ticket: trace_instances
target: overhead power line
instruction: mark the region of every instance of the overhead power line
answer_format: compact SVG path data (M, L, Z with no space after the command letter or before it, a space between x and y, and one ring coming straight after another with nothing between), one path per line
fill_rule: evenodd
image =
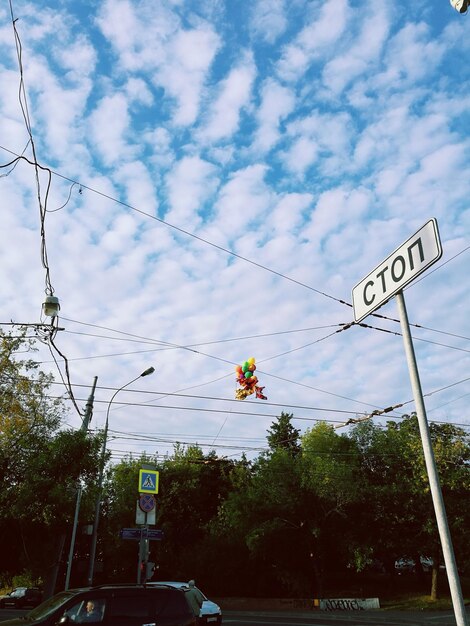
M351 307L351 304L343 300L296 279L266 266L209 240L176 225L171 223L108 194L66 176L50 168L42 168L48 170L51 174L69 182L80 186L81 189L89 191L107 199L157 222L200 242L257 267L272 274L296 284L325 297L347 306ZM0 148L18 157L16 153L0 145Z
M72 185L79 185L80 194L84 188L85 189L151 219L179 232L227 254L287 280L346 306L352 308L352 304L340 298L334 296L266 266L211 241L197 235L187 230L166 221L158 217L121 200L85 184L70 178L53 169L40 166L49 173L69 182ZM429 272L418 281L414 281L413 286L457 257L461 254L470 249L470 245L463 250ZM20 155L0 144L1 149L19 158L25 158ZM370 315L390 320L399 323L399 320L375 313ZM34 163L24 159L33 165Z

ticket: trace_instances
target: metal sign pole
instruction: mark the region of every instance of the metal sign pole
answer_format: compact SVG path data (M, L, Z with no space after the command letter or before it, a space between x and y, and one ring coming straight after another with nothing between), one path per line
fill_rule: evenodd
M140 530L139 548L138 553L138 558L137 579L137 584L141 584L142 578L142 572L143 550L143 527L141 527Z
M396 296L405 350L421 436L425 460L432 498L436 516L446 569L457 626L468 626L468 622L453 548L437 469L431 440L422 391L407 314L403 292L399 291Z

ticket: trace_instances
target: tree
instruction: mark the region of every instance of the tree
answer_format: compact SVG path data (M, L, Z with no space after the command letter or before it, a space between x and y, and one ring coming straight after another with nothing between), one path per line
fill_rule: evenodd
M251 467L238 467L232 473L232 489L220 506L216 525L219 536L230 537L233 545L239 545L238 552L246 557L242 581L244 585L240 592L259 595L302 595L312 590L308 579L309 561L309 535L305 522L311 508L308 498L300 483L299 466L299 457L284 448L280 448L260 456Z
M65 412L62 401L50 398L48 392L52 377L41 372L32 358L17 360L17 354L34 351L33 341L0 333L0 547L4 579L11 581L12 575L28 571L32 582L47 578L57 564L57 557L73 518L76 485L79 477L94 477L98 442L83 433L60 429Z
M362 510L358 505L361 495L359 475L359 455L355 443L346 436L339 436L332 427L322 421L302 435L301 478L301 486L317 504L311 511L306 523L310 529L310 548L315 590L320 596L324 593L326 583L349 567L356 571L360 570L363 565L364 553L357 541L355 530Z
M151 560L157 563L160 577L187 580L195 577L209 589L214 587L206 582L221 581L224 573L218 550L211 550L211 543L217 541L209 531L210 522L216 516L220 502L225 498L230 487L229 474L235 463L229 460L219 459L213 451L205 455L197 445L185 447L177 444L171 457L163 462L156 463L156 459L146 454L138 458L127 457L109 469L105 483L100 538L100 551L104 565L103 580L127 581L134 579L137 560L136 545L119 539L119 530L123 527L135 524L136 501L138 496L138 473L144 462L156 465L160 473L159 492L157 496L157 527L165 532L163 542L151 542Z
M271 451L282 449L287 451L294 456L299 454L301 449L300 442L300 430L294 428L290 421L293 419L293 414L288 414L281 411L281 415L277 419L277 421L272 423L270 428L268 431L267 441Z
M403 418L399 423L388 422L384 430L370 422L364 422L356 426L351 434L361 452L361 464L364 483L369 496L369 516L368 533L376 556L386 565L389 572L394 572L394 562L398 557L412 557L420 571L420 556L431 556L434 564L431 591L431 598L437 598L439 564L442 559L439 539L416 415L412 414ZM431 424L430 430L450 527L455 546L460 546L462 554L468 554L468 508L465 503L470 487L468 472L468 464L470 452L469 438L465 431L449 424Z

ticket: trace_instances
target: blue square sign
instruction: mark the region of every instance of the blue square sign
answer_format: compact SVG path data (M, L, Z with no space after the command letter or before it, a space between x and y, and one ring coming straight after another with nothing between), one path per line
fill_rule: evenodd
M139 493L145 493L158 494L159 472L155 470L141 469L139 471L139 485L138 489Z

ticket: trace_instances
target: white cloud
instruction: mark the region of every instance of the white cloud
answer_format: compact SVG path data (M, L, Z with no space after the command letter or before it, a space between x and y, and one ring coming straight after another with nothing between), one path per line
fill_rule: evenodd
M171 172L167 175L166 182L170 209L165 216L166 221L177 224L185 228L194 229L200 222L203 209L205 202L215 189L218 182L215 167L211 164L197 156L186 156L173 165Z
M269 79L263 83L261 90L261 102L256 114L258 125L255 135L253 146L255 151L265 152L270 150L277 142L280 136L280 124L289 114L293 109L295 105L295 96L290 89L282 86L276 81Z
M272 195L268 186L265 182L266 166L256 164L234 172L227 183L221 187L214 205L215 212L212 226L206 227L205 232L208 238L226 246L228 241L234 241L247 229L249 225L264 219L265 213L269 210L272 200ZM221 235L225 237L220 241Z
M130 78L127 82L124 87L128 101L133 103L142 104L150 107L154 101L153 95L146 82L139 78Z
M302 178L310 166L317 163L321 171L330 175L335 170L341 167L344 171L349 170L349 159L352 130L350 116L344 113L334 114L322 114L314 110L308 117L298 119L288 124L287 132L293 139L292 144L283 154L283 161L287 169Z
M252 55L247 54L238 65L234 67L218 87L218 95L211 105L207 115L207 122L199 134L201 142L208 143L229 137L238 130L241 110L249 104L251 96L251 92L256 73L256 69L253 62Z
M374 71L380 64L382 51L388 37L390 25L386 14L388 5L374 2L375 13L369 17L360 8L361 18L361 28L360 32L352 45L344 46L344 52L331 60L325 65L322 75L323 81L327 87L337 94L358 77L365 73Z
M371 199L370 193L365 189L349 190L338 188L322 193L317 202L311 217L310 224L303 230L303 235L309 238L318 247L325 245L325 240L335 233L341 232L345 225L349 223L357 225L358 221L366 215L370 207Z
M79 35L76 39L68 42L66 46L55 46L53 50L54 58L57 63L67 71L66 78L73 81L78 81L87 76L94 73L97 60L97 54L94 48L84 35Z
M178 108L174 117L174 123L178 125L187 125L193 123L198 115L202 89L212 62L219 45L219 37L209 28L204 26L196 30L178 32L168 47L168 54L166 62L158 72L158 80L178 102Z
M423 23L419 24L408 24L392 38L387 48L387 59L390 70L401 84L411 84L434 72L442 57L444 50L443 46L440 42L431 40L429 30Z
M90 133L90 139L96 152L100 155L105 165L111 165L122 161L123 158L129 157L133 150L128 146L127 141L130 131L130 119L127 99L120 93L112 95L106 96L99 102L89 118Z
M292 144L289 149L285 154L284 162L288 170L300 176L304 175L307 168L317 161L318 157L319 147L317 143L307 137L298 137Z
M156 213L158 205L156 197L156 189L150 173L143 163L134 161L123 165L117 169L115 179L122 186L126 188L126 199L127 203L143 211L152 215Z
M172 121L177 125L188 125L193 123L198 115L202 90L215 55L220 45L220 39L208 22L201 21L192 28L183 30L179 15L166 6L144 0L133 4L125 0L107 0L102 7L97 21L103 33L111 42L118 56L115 65L125 71L144 71L155 87L163 87L166 96L177 102Z
M170 132L166 128L160 127L143 134L142 138L149 147L151 154L149 161L153 163L157 169L166 168L172 163L175 157L172 148L172 140Z
M282 55L277 67L277 73L283 80L294 81L303 75L313 61L318 59L320 55L333 48L346 29L349 13L347 0L329 0L314 5L308 17L309 21L297 36L293 42L283 47Z
M273 44L280 35L282 35L288 25L286 13L287 8L285 0L257 0L252 7L250 25L252 31L254 35L271 44Z
M276 230L280 234L288 232L294 232L302 223L304 219L303 213L311 205L313 198L312 194L304 193L289 193L282 197L273 208L270 213L268 225Z
M112 410L112 426L123 431L178 433L188 436L227 434L237 441L242 434L263 440L272 418L242 416L228 411L235 387L232 363L255 355L269 399L295 414L323 418L326 414L291 406L316 406L360 411L411 399L400 337L358 327L337 333L338 325L352 320L351 309L333 298L350 301L352 286L434 214L438 220L446 262L406 292L411 321L466 337L468 252L463 252L470 225L466 81L469 40L465 21L448 6L419 12L417 4L304 0L261 0L243 9L225 0L196 5L176 0L104 0L96 5L51 8L39 0L21 5L20 26L26 87L38 157L70 180L53 175L46 219L46 236L52 283L61 302L65 331L56 338L69 361L73 383L88 384L99 374L94 426L102 427L110 392L153 363L159 373L134 386L163 394L194 386L197 398L167 398L159 404L185 403L185 410L165 408L163 413L140 406ZM1 320L39 321L45 276L40 257L40 226L33 168L23 161L6 177L1 169L2 226L0 230ZM8 10L0 8L0 144L21 154L28 137L18 101L19 75ZM469 361L467 353L420 341L416 346L426 391L454 383ZM433 419L465 420L464 384L432 396L433 406L452 402L433 412ZM129 333L184 346L196 344L195 351L166 347L158 352ZM80 325L71 319L125 331L119 342L103 336L113 332ZM41 344L40 355L45 370L57 370ZM123 440L112 444L125 450L149 447ZM194 421L195 408L221 408L221 414L200 413ZM393 301L380 311L397 317ZM436 333L419 329L420 336L436 341ZM122 400L149 400L130 392ZM69 423L79 427L79 417L70 413ZM231 249L247 260L235 257L220 248ZM2 165L13 157L2 150ZM455 337L455 346L465 348L464 341Z

